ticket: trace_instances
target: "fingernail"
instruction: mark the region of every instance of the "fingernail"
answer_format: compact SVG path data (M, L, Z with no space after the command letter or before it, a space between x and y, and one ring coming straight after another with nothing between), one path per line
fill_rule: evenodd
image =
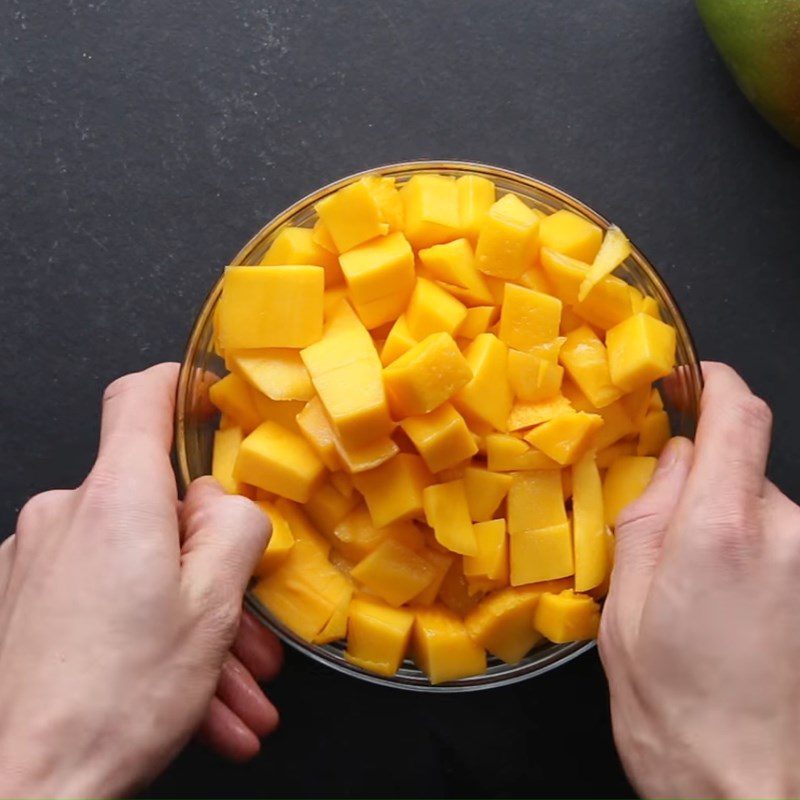
M666 445L660 456L658 466L658 471L669 471L676 463L680 454L681 445L677 438L673 438Z

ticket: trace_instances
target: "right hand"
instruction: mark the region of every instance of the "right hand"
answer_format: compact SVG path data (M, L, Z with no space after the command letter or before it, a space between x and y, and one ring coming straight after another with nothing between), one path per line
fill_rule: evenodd
M771 412L732 369L720 364L704 364L705 387L695 445L684 439L673 439L663 453L653 479L645 494L624 511L617 526L617 558L601 624L600 653L609 679L614 736L628 776L642 794L659 797L798 796L800 782L800 510L764 476L771 434Z

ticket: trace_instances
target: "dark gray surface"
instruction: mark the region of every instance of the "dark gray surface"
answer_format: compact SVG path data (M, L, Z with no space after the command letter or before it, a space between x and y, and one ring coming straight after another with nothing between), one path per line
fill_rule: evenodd
M35 491L78 483L93 458L101 387L118 374L180 356L194 313L224 262L274 213L322 183L371 165L420 157L465 158L506 166L558 184L618 223L662 271L691 325L701 356L732 362L776 411L776 434L771 474L795 499L799 497L797 397L800 281L797 254L800 160L747 106L712 51L689 0L536 0L337 2L11 0L0 19L0 237L3 390L0 394L0 449L8 464L0 506L0 530L11 532L17 508ZM285 722L257 762L245 768L229 767L199 749L190 749L151 790L152 795L596 796L629 793L612 748L603 675L594 654L524 686L464 697L415 697L356 684L292 655L273 692Z

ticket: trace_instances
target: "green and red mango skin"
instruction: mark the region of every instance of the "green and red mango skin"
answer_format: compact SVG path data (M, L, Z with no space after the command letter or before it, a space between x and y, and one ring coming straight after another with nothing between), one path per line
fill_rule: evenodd
M697 8L711 38L744 94L770 123L791 143L800 148L800 0L697 0Z

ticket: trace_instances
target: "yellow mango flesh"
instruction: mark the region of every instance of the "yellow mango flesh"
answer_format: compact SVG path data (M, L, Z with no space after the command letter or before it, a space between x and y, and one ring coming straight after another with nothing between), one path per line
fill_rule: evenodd
M558 594L544 593L539 600L534 619L536 629L551 641L558 644L596 638L600 619L600 607L594 599L586 595L577 594L568 589Z
M434 685L483 673L486 668L486 655L484 649L471 639L461 618L447 608L440 606L433 606L426 608L418 608L415 613L413 636L414 658Z
M609 466L603 483L603 495L606 523L613 528L616 524L618 516L624 508L634 501L643 493L650 481L657 465L657 459L653 457L639 456L625 456L617 459Z
M219 340L223 349L284 347L297 348L304 347L318 340L322 335L323 313L324 271L319 266L295 265L262 267L228 267L224 274L219 316Z
M459 178L425 173L410 178L368 174L326 197L300 227L279 228L257 267L230 267L213 314L212 347L231 373L210 385L209 397L221 414L211 449L211 470L227 491L254 498L272 523L272 537L255 570L254 599L297 636L322 647L347 638L346 659L363 669L390 677L409 654L435 683L481 673L488 653L515 664L544 638L560 644L597 635L598 601L608 592L614 545L613 527L623 507L644 491L670 433L669 418L654 382L670 373L675 361L675 333L661 318L658 302L612 274L632 249L618 228L606 232L572 212L546 213L514 195L497 196L494 184L478 174Z
M414 613L405 609L393 608L374 598L359 596L352 599L349 607L348 634L348 642L345 658L351 663L368 671L387 676L396 673L403 659L409 643L414 622Z

